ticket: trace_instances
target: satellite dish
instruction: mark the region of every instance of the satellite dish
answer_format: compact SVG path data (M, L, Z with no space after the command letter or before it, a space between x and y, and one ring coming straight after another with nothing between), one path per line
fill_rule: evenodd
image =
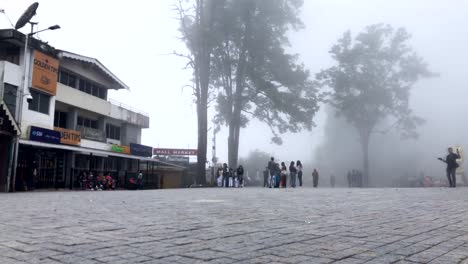
M18 20L15 26L16 31L17 30L25 26L31 19L36 13L39 3L37 2L34 3L28 7L21 17Z

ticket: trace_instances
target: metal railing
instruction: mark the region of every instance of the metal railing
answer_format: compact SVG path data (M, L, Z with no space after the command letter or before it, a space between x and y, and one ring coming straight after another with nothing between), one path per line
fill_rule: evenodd
M147 117L149 117L149 113L143 111L130 106L120 102L110 98L107 100L112 104L130 111L143 115Z

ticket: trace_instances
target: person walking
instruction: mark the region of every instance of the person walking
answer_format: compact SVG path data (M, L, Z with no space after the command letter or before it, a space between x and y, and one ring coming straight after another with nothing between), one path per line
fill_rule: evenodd
M297 187L296 186L296 178L297 170L294 161L291 161L289 168L290 176L290 186L293 188Z
M280 183L278 187L281 187L286 188L287 180L287 170L286 166L284 162L282 162L281 165L281 170Z
M264 181L263 183L263 187L268 187L269 185L268 180L269 182L269 172L268 167L265 167L265 170L263 172Z
M437 158L447 164L446 172L450 187L455 189L456 185L456 170L459 166L456 160L461 158L460 157L459 149L457 149L457 153L454 153L453 148L449 147L451 148L448 148L448 153L449 153L446 157L446 159L441 158Z
M302 171L303 169L302 164L300 160L299 160L296 162L297 174L299 182L299 186L302 187L302 176L303 172Z
M312 175L313 179L313 187L316 188L317 188L319 179L319 175L318 171L314 168Z

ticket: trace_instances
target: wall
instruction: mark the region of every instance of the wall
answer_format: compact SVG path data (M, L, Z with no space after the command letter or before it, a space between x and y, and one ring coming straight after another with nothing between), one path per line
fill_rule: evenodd
M124 124L121 128L121 141L123 145L128 145L129 147L130 143L134 143L141 144L141 129L138 127L128 124Z
M7 61L0 61L0 69L4 74L3 82L11 84L18 87L21 85L22 73L22 69L23 68L18 65L11 63Z
M143 128L149 128L149 117L126 109L123 107L117 105L111 104L110 113L110 117L115 119L124 121L128 123L136 125Z
M57 101L96 113L106 116L110 115L110 103L97 97L88 94L60 83L58 83L57 94Z

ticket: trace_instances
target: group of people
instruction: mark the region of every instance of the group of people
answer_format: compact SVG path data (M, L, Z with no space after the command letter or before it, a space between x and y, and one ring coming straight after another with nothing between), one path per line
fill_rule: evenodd
M217 186L219 187L232 188L240 188L244 187L244 169L242 165L239 165L237 169L234 170L234 169L230 167L225 163L224 163L222 168L219 168L217 172Z
M363 187L363 174L361 171L354 169L350 171L348 171L347 175L347 179L348 185L350 188L355 187Z
M93 172L89 172L83 171L80 176L79 178L80 188L83 190L89 190L94 191L94 190L98 191L103 190L115 190L116 184L116 180L112 178L112 176L108 173L105 174L107 175L101 174L97 176L94 176Z
M288 168L285 163L286 162L281 162L281 164L275 162L274 157L272 157L264 171L264 182L262 186L272 188L286 188L289 181L289 186L293 188L297 186L301 187L303 184L303 166L300 160L296 161L297 162L291 161ZM314 187L317 187L318 183L318 172L314 169L313 175L314 183Z

